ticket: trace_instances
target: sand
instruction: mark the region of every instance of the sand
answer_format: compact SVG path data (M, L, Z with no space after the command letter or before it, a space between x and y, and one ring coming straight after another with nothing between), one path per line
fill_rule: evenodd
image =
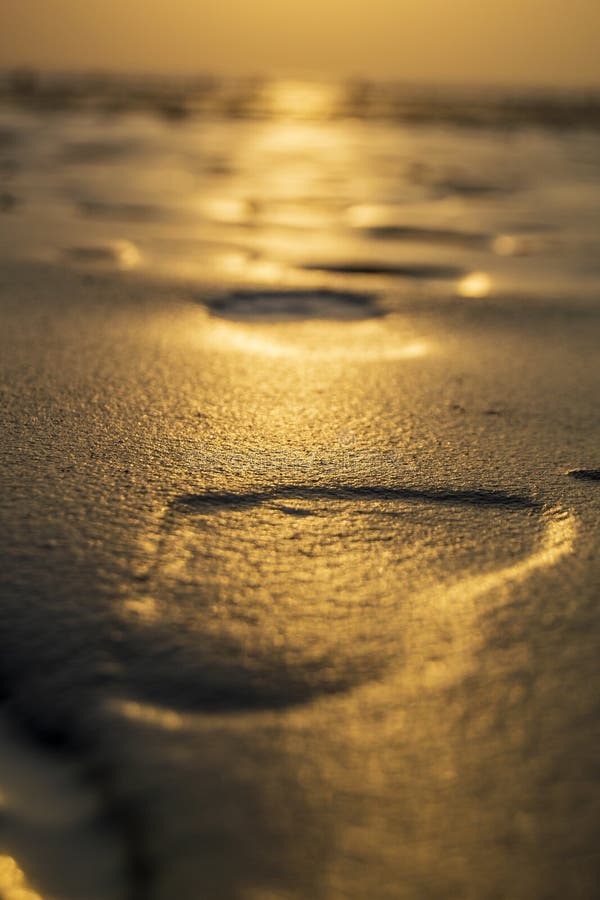
M332 121L158 120L147 115L19 110L2 112L0 171L11 197L0 218L1 573L0 894L8 900L200 900L497 900L592 900L597 888L598 554L600 435L597 133L517 131L469 131Z
M7 712L62 761L85 760L89 780L125 855L119 890L160 898L235 897L592 897L594 870L597 599L600 573L595 549L600 497L592 470L598 461L597 376L598 316L587 310L467 304L364 321L243 322L222 320L164 284L69 272L53 266L6 264L2 274L3 520L8 526L2 561L2 667ZM34 872L38 837L20 842L22 868ZM7 806L7 833L17 827Z

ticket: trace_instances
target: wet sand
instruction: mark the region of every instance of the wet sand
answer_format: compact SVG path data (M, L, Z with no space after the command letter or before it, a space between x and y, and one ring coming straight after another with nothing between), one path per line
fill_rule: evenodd
M600 177L596 105L571 102L406 99L381 87L349 102L326 85L239 85L236 97L219 86L190 87L181 96L113 81L50 88L22 80L4 89L0 113L0 404L3 541L0 551L0 895L8 900L449 900L593 900L597 890L598 595L600 278L598 268Z
M2 669L6 713L64 766L83 763L99 806L98 841L115 840L122 851L120 884L103 895L172 898L357 897L593 897L597 808L593 788L597 719L597 599L600 574L595 548L600 499L593 471L598 461L598 315L588 310L472 306L468 301L380 319L226 320L171 284L7 263L2 273L3 519L8 525L2 565ZM20 827L19 863L42 896L87 897L88 893L43 883L36 829L29 834L8 802L3 823L8 837Z

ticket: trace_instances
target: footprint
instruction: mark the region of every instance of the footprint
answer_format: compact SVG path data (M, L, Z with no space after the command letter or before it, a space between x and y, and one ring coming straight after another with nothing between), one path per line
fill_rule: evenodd
M579 480L596 481L600 481L600 469L577 469L568 471L567 473L571 478Z
M467 178L462 178L459 176L436 179L432 180L432 185L444 196L448 194L453 195L470 198L476 198L500 195L514 192L517 186L506 183L505 184Z
M73 246L65 249L62 254L64 259L68 262L80 265L126 269L134 268L140 262L141 256L139 251L134 244L126 240L116 240L103 243Z
M203 301L212 314L221 318L243 321L289 321L311 319L357 320L381 317L386 313L379 307L375 294L323 289L282 289L277 290L259 289L240 289L224 294L219 294Z
M489 235L482 233L463 232L459 230L429 228L385 223L387 224L370 225L361 229L362 233L367 237L374 240L422 243L469 249L488 248L490 241Z
M465 275L465 270L457 266L449 265L423 264L406 264L400 265L381 262L348 262L335 263L312 263L301 266L303 270L325 272L333 274L364 275L379 275L423 280L442 279L454 279Z
M523 496L491 491L424 490L375 486L319 487L290 485L244 493L212 492L177 497L165 512L152 566L141 575L141 589L123 599L124 649L138 699L178 710L272 708L307 702L319 696L340 693L380 678L391 668L414 670L418 659L444 659L459 647L467 654L466 634L472 635L475 601L494 589L527 576L533 569L550 564L570 549L571 524Z

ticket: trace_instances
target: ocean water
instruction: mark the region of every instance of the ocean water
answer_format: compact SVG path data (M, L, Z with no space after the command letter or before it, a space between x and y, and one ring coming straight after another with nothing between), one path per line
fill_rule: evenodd
M350 83L43 77L21 72L0 80L0 463L3 536L0 559L0 896L9 900L523 900L593 900L597 885L598 562L600 398L600 101L595 95L512 94Z

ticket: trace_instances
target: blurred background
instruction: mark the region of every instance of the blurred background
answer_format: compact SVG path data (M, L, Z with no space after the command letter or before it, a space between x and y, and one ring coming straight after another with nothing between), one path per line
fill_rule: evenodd
M595 0L494 0L483 5L475 0L361 3L356 0L296 3L253 2L107 2L89 5L72 0L4 0L0 36L0 209L10 223L3 241L5 256L56 261L76 267L142 271L205 283L389 289L388 310L425 289L428 295L478 297L509 291L528 295L575 292L581 298L596 290L600 157L600 57L597 53L600 12Z
M570 86L589 87L600 84L599 50L600 10L596 0L458 0L373 0L306 0L302 3L270 0L199 0L105 0L101 3L83 3L78 0L3 0L0 57L5 65L65 69L89 69L196 74L203 71L221 74L316 75L453 83Z

